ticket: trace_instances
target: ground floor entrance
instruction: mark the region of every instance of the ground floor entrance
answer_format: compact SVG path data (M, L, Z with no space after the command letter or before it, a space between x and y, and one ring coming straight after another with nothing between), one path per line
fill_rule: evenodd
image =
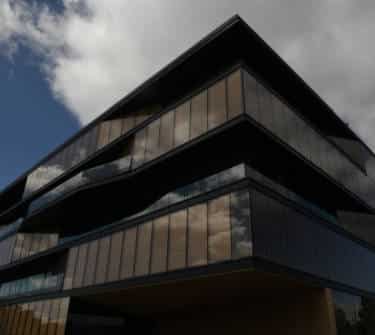
M140 334L179 334L183 335L214 334L306 334L335 335L336 331L335 315L330 290L313 286L301 281L295 280L283 275L276 275L263 272L246 270L219 274L202 275L192 278L166 281L162 284L141 285L124 289L72 298L66 334L80 334L84 333L95 334L123 334L132 330Z

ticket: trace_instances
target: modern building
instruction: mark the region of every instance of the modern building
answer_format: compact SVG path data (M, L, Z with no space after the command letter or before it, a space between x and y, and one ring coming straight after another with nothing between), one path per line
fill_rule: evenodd
M331 335L374 334L375 323L375 155L363 142L297 74L239 17L235 16L120 101L2 191L0 201L0 334L109 334L314 334Z

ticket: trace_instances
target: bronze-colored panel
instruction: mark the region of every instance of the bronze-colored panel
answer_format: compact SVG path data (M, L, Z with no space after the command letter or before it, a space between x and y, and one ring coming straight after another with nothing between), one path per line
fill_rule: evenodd
M18 335L22 335L24 334L24 330L26 322L26 318L28 309L28 304L22 304L21 307L21 311L18 324L17 326L17 330L16 334Z
M51 305L51 300L45 300L43 303L42 316L40 328L40 335L49 335L48 332L48 326L50 313Z
M1 326L1 330L5 333L6 333L6 329L9 315L10 310L10 306L5 306L3 307L4 311L3 314L3 318Z
M231 233L230 228L229 203L229 195L226 195L216 199L214 199L208 202L208 257L210 263L221 261L229 260L231 257Z
M6 334L10 334L13 327L14 318L16 307L16 305L13 305L9 307L8 322L7 320L6 330Z
M25 321L24 334L26 334L30 333L30 329L32 329L33 317L34 303L29 303L28 305L28 309L27 309Z
M188 209L188 266L201 266L207 264L207 204L203 203L192 207Z
M96 267L98 248L99 243L98 239L93 241L89 242L88 249L88 255L87 259L86 270L84 274L84 279L83 286L90 286L94 284L95 279Z
M134 115L128 115L123 118L122 127L122 134L124 134L126 133L135 127L135 119Z
M97 125L90 129L89 132L88 138L89 136L87 151L87 156L89 156L95 152L97 151L98 140L99 130L99 125Z
M18 233L16 236L16 240L12 256L12 261L15 261L19 259L21 254L22 244L23 244L24 236L23 234Z
M87 259L88 245L86 242L85 244L81 244L79 247L77 260L74 274L73 279L73 288L77 288L82 286L83 285L83 281L86 265Z
M110 127L109 142L111 142L121 136L122 128L122 119L114 119L110 121L111 126Z
M258 84L254 77L245 71L243 73L245 102L245 107L246 113L258 121L259 119L259 105L258 88Z
M124 232L125 234L123 246L121 265L121 270L120 275L121 279L132 277L134 274L135 257L137 238L137 226L128 229Z
M50 314L47 329L47 335L55 335L56 331L59 314L60 300L61 299L53 299L55 300L51 300L50 304L51 304L50 310Z
M69 250L69 251L65 274L64 279L64 290L71 289L73 285L73 279L78 252L78 247L74 247Z
M38 253L40 249L40 244L42 236L42 234L38 234L36 233L31 235L31 240L30 255L32 255Z
M186 246L187 224L187 210L181 210L181 211L174 213L170 215L169 238L168 270L173 270L180 269L186 267Z
M39 246L39 250L42 251L47 250L49 246L48 241L49 243L49 239L47 234L41 234L40 242Z
M242 74L241 70L238 70L227 77L227 83L228 107L228 117L229 119L239 115L243 113L243 106L242 83Z
M173 148L174 128L174 115L175 115L174 111L170 111L170 112L163 114L161 118L160 135L159 153L162 154L169 151Z
M150 263L151 242L152 232L152 221L138 226L136 253L135 276L140 276L145 275L149 273Z
M167 270L168 231L169 229L169 216L165 216L154 220L153 225L152 243L151 264L151 273L155 273L166 272Z
M190 107L191 103L192 102L188 101L178 107L175 112L175 118L174 141L174 147L177 147L183 144L189 140L190 126Z
M196 96L192 98L191 107L191 121L190 138L192 139L197 137L207 131L207 108L208 106L207 89Z
M107 281L114 281L119 280L120 273L121 257L122 252L123 232L117 232L111 236L111 245L109 261L108 272L107 277Z
M24 258L29 256L31 244L31 235L27 233L25 234L24 235L24 242L22 247L21 258Z
M48 248L51 248L57 245L58 243L58 234L48 234Z
M159 144L160 123L160 119L158 119L154 121L147 127L147 133L146 154L146 161L150 160L158 156Z
M16 314L14 324L12 330L12 334L17 335L17 333L21 317L22 313L22 305L20 304L18 304L16 308Z
M103 121L99 126L99 132L98 137L97 148L100 149L109 143L110 124L110 121Z
M41 301L39 301L35 303L35 307L33 310L33 317L32 328L30 334L34 335L38 335L40 330L41 321L42 313L43 302Z
M64 335L65 333L66 324L68 315L69 304L70 300L69 298L63 298L61 299L60 300L59 315L58 317L56 329L56 335Z
M138 166L142 164L143 164L145 158L146 138L146 128L144 128L136 133L134 143L134 147L133 156L134 164Z
M107 269L109 259L110 243L110 236L107 236L99 240L99 246L98 259L95 277L95 284L97 284L104 283L106 279Z
M208 130L216 127L223 123L227 120L226 96L226 84L225 80L222 80L209 88L208 93Z

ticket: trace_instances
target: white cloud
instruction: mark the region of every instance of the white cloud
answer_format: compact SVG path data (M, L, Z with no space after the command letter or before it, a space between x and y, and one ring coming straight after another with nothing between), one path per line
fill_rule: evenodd
M375 3L370 0L364 0L359 3L348 0L305 1L297 0L254 1L231 0L206 0L199 3L186 0L136 0L63 0L63 10L58 13L48 8L48 3L36 5L24 0L0 0L0 48L11 57L20 43L24 43L43 56L44 61L41 65L54 95L68 107L84 125L91 120L164 65L235 13L240 14L319 94L375 148L375 137L372 130L375 125L375 77L372 73L375 66L375 49L372 40L375 30Z

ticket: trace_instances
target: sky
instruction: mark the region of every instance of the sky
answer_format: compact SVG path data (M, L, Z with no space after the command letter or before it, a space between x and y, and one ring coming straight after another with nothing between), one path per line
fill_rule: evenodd
M375 149L375 47L373 40L375 33L375 2L371 0L352 1L348 0L207 0L201 1L189 0L0 0L0 190L82 127L234 14L238 14L300 75L371 148Z

